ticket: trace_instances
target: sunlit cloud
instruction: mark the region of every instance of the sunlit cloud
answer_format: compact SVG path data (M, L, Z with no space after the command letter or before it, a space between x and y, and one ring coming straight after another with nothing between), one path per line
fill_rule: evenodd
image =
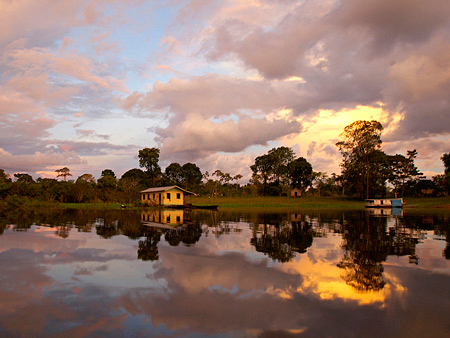
M209 170L226 162L219 157L235 156L238 160L234 169L227 163L230 172L243 171L237 166L248 163L275 145L292 146L298 156L306 157L316 171L339 172L340 157L333 146L345 126L359 119L378 119L385 128L383 135L384 148L393 154L417 148L419 169L430 174L443 171L438 157L449 150L443 146L449 136L448 88L450 83L450 4L439 0L431 0L426 7L420 0L399 0L393 4L381 1L291 1L242 0L169 2L162 4L137 0L84 2L69 0L63 2L19 0L2 3L0 14L0 73L0 124L2 148L13 157L45 152L48 144L61 144L61 149L70 149L79 157L86 156L86 148L74 145L79 138L107 140L111 147L127 147L131 151L119 161L111 155L111 165L107 165L107 156L83 158L86 168L99 173L102 169L119 163L132 168L136 150L150 145L161 147L161 161L199 161ZM136 132L121 133L120 118L134 121ZM50 163L31 161L26 170L43 172ZM145 136L139 129L149 130Z

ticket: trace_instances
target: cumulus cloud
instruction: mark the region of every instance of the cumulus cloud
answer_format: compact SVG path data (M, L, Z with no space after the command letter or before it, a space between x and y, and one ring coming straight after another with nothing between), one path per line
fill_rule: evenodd
M0 149L0 162L2 165L2 169L9 173L20 172L24 172L33 173L57 166L63 166L79 164L87 164L78 155L78 154L72 151L62 152L56 152L52 150L48 150L44 152L36 152L32 154L18 155L14 155L1 148Z
M401 125L403 138L413 131L424 134L432 132L444 132L450 128L444 119L448 114L448 62L450 54L450 4L437 1L426 3L419 1L397 1L393 3L372 0L365 2L349 0L340 3L334 2L321 3L306 1L290 12L276 25L269 28L252 26L242 21L223 21L208 38L214 40L214 47L210 48L207 54L210 60L222 59L232 55L240 60L250 69L255 69L268 79L300 76L307 82L297 94L303 98L294 111L300 115L309 110L353 108L356 104L374 105L377 101L386 102L393 113L400 106L405 113L405 118ZM427 118L429 112L433 118Z
M129 142L161 147L162 161L200 161L209 167L225 153L238 157L244 154L249 158L259 154L247 153L250 146L259 146L262 152L275 144L291 144L305 156L308 152L317 165L326 167L326 162L339 162L339 157L331 143L343 129L335 123L333 135L296 144L290 141L296 133L304 133L308 124L320 124L322 110L338 113L356 111L361 107L383 107L386 114L383 123L387 131L383 136L388 148L394 152L404 152L405 142L420 137L422 143L412 146L425 156L440 156L437 151L431 155L428 145L448 139L450 125L448 96L450 85L450 3L437 0L360 1L355 0L299 1L236 0L224 1L197 0L154 4L140 0L83 2L68 0L63 4L46 0L38 5L29 0L3 2L0 14L0 141L3 149L13 155L29 155L46 152L48 144L58 144L83 156L107 153L110 149L126 152ZM132 133L125 137L106 130L100 121L112 116L140 118L150 132L146 135ZM57 140L55 130L77 115L77 129L64 140ZM87 139L102 138L109 142L83 143L73 139L80 136ZM157 27L148 22L148 17L162 13Z
M280 116L276 113L297 100L294 94L298 84L294 82L280 82L274 83L241 79L235 79L227 76L207 75L186 80L180 79L172 80L167 83L157 83L152 90L146 93L133 93L123 104L129 107L134 107L141 112L160 112L170 117L167 127L154 126L151 130L157 134L157 140L161 146L161 154L173 158L182 157L195 160L215 152L226 152L235 153L243 151L251 145L265 145L269 142L291 134L300 132L302 126L288 114Z

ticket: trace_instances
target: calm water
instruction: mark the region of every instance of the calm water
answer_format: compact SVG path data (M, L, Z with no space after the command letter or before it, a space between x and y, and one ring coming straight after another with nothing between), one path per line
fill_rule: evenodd
M74 211L25 214L17 213L0 217L0 336L101 337L106 336L159 337L450 337L450 213L428 214L370 215L364 211L356 212L243 213L163 211L129 212L90 212Z

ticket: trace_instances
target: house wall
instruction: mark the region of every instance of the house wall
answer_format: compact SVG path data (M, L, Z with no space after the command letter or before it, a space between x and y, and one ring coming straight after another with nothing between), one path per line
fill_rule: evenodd
M298 189L295 189L291 190L291 194L290 192L291 197L301 197L301 191Z
M174 188L163 192L159 192L141 193L141 203L149 205L184 205L184 192L178 189Z

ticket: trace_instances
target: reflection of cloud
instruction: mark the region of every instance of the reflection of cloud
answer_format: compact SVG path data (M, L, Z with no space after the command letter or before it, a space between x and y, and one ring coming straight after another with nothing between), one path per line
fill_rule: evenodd
M337 299L358 301L359 305L377 303L385 304L386 300L394 293L400 293L405 292L405 289L395 277L388 274L384 273L384 278L387 282L383 290L361 293L346 283L342 277L343 271L337 265L341 258L336 255L329 255L331 248L319 249L316 247L313 252L308 255L303 255L279 267L284 272L301 276L303 281L298 286L290 287L286 289L270 289L269 292L282 298L293 299L296 293L305 294L315 294L321 299L328 300ZM336 238L333 251L336 253L340 251L340 243L337 242L340 238ZM316 242L321 239L315 239Z

